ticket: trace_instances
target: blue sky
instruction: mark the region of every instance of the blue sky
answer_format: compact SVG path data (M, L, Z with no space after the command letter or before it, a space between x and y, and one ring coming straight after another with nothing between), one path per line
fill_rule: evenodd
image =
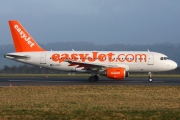
M0 2L0 38L1 40L0 45L7 44L12 44L11 35L9 29L8 23L7 21L12 19L19 20L21 23L38 43L47 43L61 41L88 41L92 42L96 44L109 44L113 43L134 44L151 44L168 42L173 43L180 43L180 0L113 0L48 0L32 0L28 1L20 0L5 0Z

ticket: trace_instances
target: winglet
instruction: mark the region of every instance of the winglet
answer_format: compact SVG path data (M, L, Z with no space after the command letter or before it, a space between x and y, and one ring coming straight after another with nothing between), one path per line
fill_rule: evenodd
M44 51L46 50L42 49L30 35L23 27L18 21L14 20L10 21L9 20L9 24L13 40L14 44L14 45L16 52L31 52L40 51Z

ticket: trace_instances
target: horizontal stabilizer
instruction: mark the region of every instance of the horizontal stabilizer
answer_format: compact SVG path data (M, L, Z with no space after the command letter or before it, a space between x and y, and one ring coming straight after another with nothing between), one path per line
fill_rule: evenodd
M31 58L29 56L25 56L15 55L5 54L4 56L5 58L14 59L26 59Z

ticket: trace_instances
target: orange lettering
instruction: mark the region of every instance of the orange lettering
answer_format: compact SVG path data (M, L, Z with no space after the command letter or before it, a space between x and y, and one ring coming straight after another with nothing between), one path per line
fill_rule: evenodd
M113 59L113 55L116 55L112 53L110 53L106 55L108 55L109 62L113 62L114 60Z
M115 60L113 59L115 54L111 52L112 53L103 54L99 54L98 56L98 51L97 53L96 51L91 53L91 57L89 54L69 54L65 53L63 54L58 54L56 53L51 56L51 59L55 62L59 61L60 63L64 61L65 60L66 60L70 59L69 56L70 58L71 56L71 60L76 61L80 58L82 62L86 62L87 59L90 62L95 62L97 58L98 60L98 61L102 62L106 61L107 58L109 61L110 62L137 62L137 59L139 59L139 62L146 62L146 54L120 54L117 56L117 60Z
M126 60L124 59L123 58L126 58L125 57L125 55L126 54L124 54L120 54L118 55L118 59L120 62L124 62ZM122 58L122 60L121 60L121 56L123 56L124 56L124 57L123 57Z
M53 54L51 57L54 62L55 60L55 62L60 60L60 55L58 54Z
M78 54L71 54L71 56L72 60L77 61L78 57L77 58Z
M134 59L134 55L132 54L127 54L126 57L127 62L132 62ZM127 56L132 56L130 57ZM130 60L130 58L131 58L131 59Z
M69 57L69 55L67 54L63 54L62 53L61 58L59 61L60 63L63 62L63 61L68 59Z
M86 61L87 57L89 54L79 54L81 61L84 62Z
M100 62L104 62L106 59L106 55L104 54L100 54L98 57L98 58Z
M88 61L93 62L96 60L97 56L97 53L99 52L91 52L93 53L93 57L88 57Z
M142 56L144 56L144 62L146 62L146 54L136 54L135 57L135 62L137 62L137 59L140 58L140 62L142 62Z

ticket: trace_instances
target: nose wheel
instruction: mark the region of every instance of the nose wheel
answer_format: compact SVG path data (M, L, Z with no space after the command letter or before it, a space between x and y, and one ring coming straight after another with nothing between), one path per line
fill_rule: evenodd
M99 79L98 75L93 75L95 76L90 76L88 79L89 82L94 82L99 80Z
M149 82L152 82L153 81L152 77L152 73L151 72L147 73L149 74Z

